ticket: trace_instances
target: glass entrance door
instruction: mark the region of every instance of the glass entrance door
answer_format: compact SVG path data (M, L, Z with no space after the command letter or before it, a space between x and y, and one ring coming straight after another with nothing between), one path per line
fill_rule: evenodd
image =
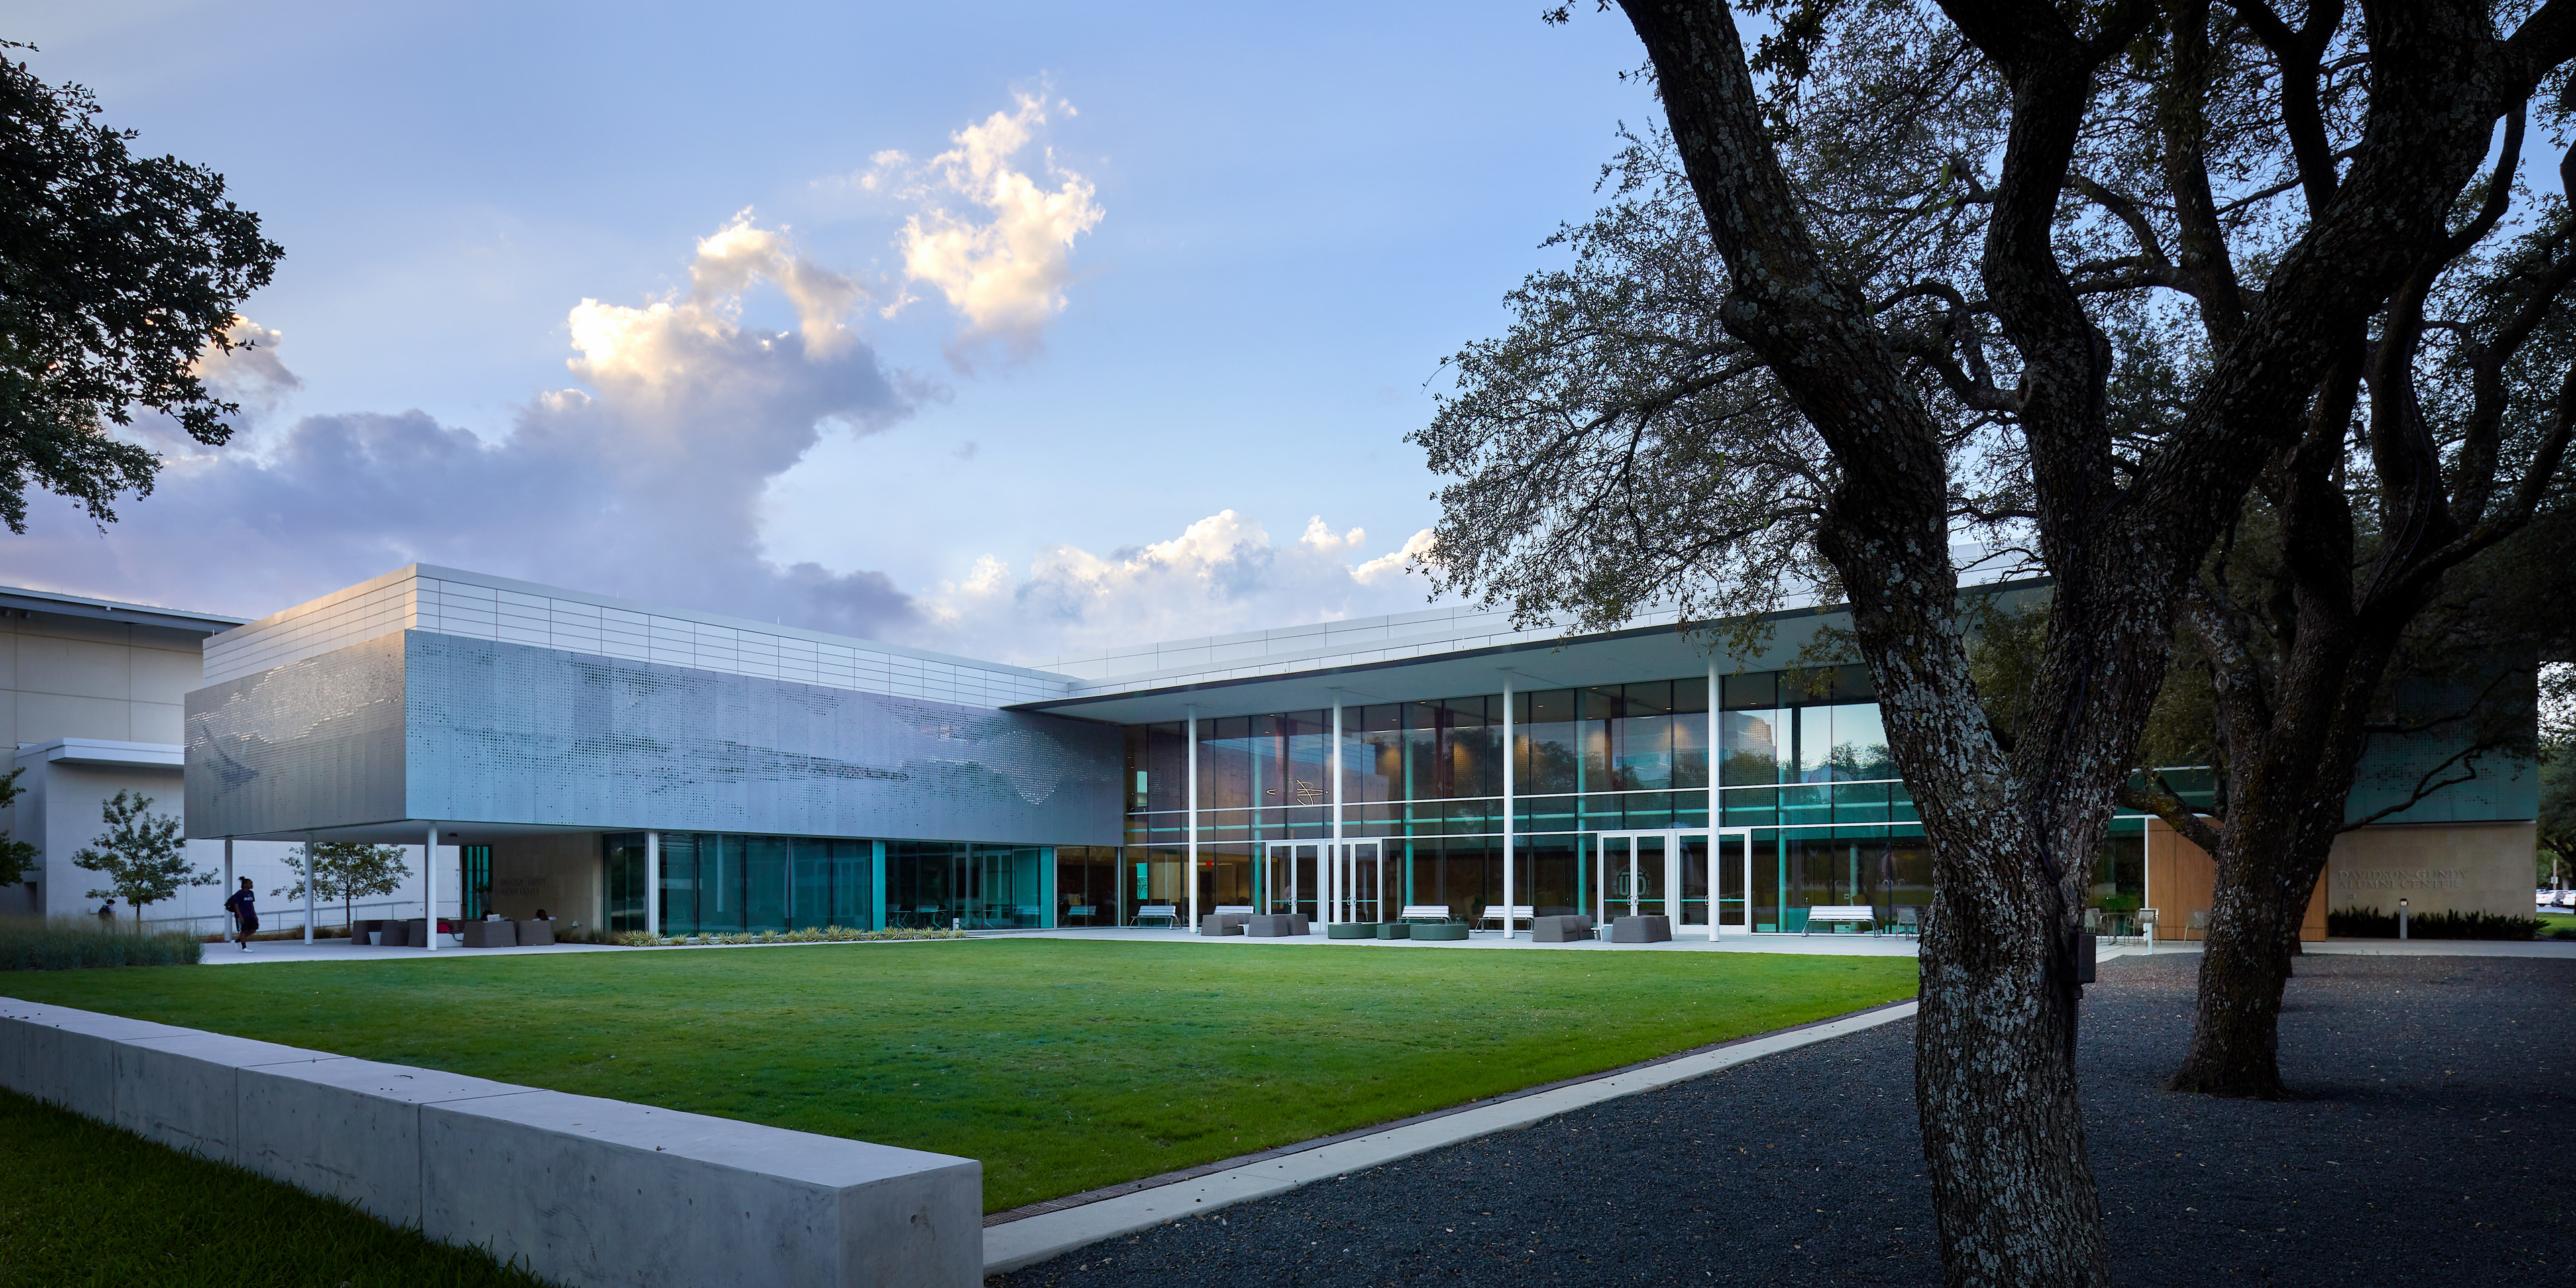
M1717 918L1711 936L1724 932L1749 932L1752 928L1750 903L1752 851L1752 828L1720 829L1714 834L1713 875L1716 891Z
M1596 834L1598 875L1595 921L1605 926L1621 916L1672 916L1675 911L1672 895L1679 887L1680 848L1674 832L1661 830L1640 832L1605 832Z
M1670 835L1666 848L1673 854L1674 932L1679 937L1687 927L1693 935L1705 934L1713 938L1711 891L1715 882L1714 855L1710 832L1677 828Z
M1333 858L1330 922L1385 922L1395 910L1381 841L1348 841L1324 848L1337 851Z
M1263 913L1316 915L1319 897L1322 855L1329 845L1313 842L1274 842L1266 844L1260 871L1256 873L1253 906Z

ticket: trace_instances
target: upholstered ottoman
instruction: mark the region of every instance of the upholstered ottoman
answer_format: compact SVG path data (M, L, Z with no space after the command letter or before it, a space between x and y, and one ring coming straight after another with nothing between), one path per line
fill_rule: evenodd
M481 920L461 923L463 946L471 948L517 947L514 924L508 921Z
M1245 934L1246 914L1209 914L1203 916L1199 933L1206 936L1220 936Z
M519 920L513 923L516 942L519 946L547 946L555 943L554 920Z
M1377 926L1373 923L1340 922L1327 926L1327 937L1331 939L1372 939L1377 937Z
M1594 936L1590 917L1577 914L1535 918L1532 923L1533 941L1541 943L1565 943L1591 940Z
M1415 924L1410 927L1410 937L1415 940L1448 941L1463 941L1469 938L1469 926L1463 922L1432 924Z
M1376 938L1388 940L1409 938L1413 928L1409 924L1401 922L1378 923L1375 929Z
M1612 921L1608 938L1613 943L1645 943L1670 942L1672 938L1670 918L1661 915L1622 916Z
M1250 937L1291 937L1305 934L1304 917L1288 914L1256 914L1244 919L1243 933Z

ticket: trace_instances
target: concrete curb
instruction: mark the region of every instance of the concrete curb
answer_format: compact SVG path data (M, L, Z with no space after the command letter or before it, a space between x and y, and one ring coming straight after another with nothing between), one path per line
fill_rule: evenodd
M1562 1113L1679 1082L1767 1056L1913 1017L1918 1004L1908 1001L1533 1093L1425 1118L1172 1183L984 1228L984 1274L992 1275L1034 1264L1098 1241L1394 1161L1492 1133L1522 1128Z
M980 1274L981 1163L966 1159L389 1064L0 997L0 1085L208 1159L239 1165L453 1245L476 1247L564 1285L693 1284L883 1286L978 1283Z

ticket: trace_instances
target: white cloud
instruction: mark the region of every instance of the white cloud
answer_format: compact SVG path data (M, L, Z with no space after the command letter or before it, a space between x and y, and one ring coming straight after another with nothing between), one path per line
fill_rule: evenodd
M862 635L901 635L916 622L911 601L880 574L772 564L760 557L760 501L771 480L797 463L833 424L871 433L908 414L915 398L846 325L864 292L797 253L783 231L758 229L745 214L697 245L688 294L632 307L586 299L568 313L572 373L587 386L540 393L518 411L507 435L494 443L416 411L305 416L290 426L252 430L222 450L178 445L154 495L121 505L122 520L103 535L54 498L43 499L31 535L8 543L2 579L257 616L414 561L445 563L542 582ZM800 319L795 333L742 325L741 297L764 281L785 295ZM266 332L257 365L209 358L209 379L293 381L279 360L282 337Z
M989 554L960 582L946 583L919 601L932 632L977 655L1039 663L1054 653L1087 651L1120 643L1213 634L1404 611L1423 606L1429 584L1404 570L1429 546L1429 530L1416 533L1394 551L1370 557L1363 529L1337 534L1317 516L1294 543L1275 543L1261 524L1229 509L1194 523L1174 539L1097 555L1061 543L1042 550L1023 573Z
M951 149L919 163L900 151L880 152L855 180L865 190L893 193L921 207L905 223L900 239L907 278L937 288L966 324L950 345L950 361L964 368L967 355L987 343L999 344L1013 360L1034 353L1045 326L1066 307L1065 287L1074 277L1069 255L1076 239L1096 227L1106 215L1089 180L1056 164L1051 148L1043 151L1045 173L1056 185L1050 190L1014 164L1049 120L1045 96L1020 94L1015 107L953 133ZM961 217L947 203L959 199L982 209L982 217ZM1071 104L1058 102L1057 109L1071 116Z
M272 410L289 394L302 386L302 380L282 364L276 351L283 334L237 315L225 338L233 346L229 352L207 345L195 364L196 372L215 395L256 410Z

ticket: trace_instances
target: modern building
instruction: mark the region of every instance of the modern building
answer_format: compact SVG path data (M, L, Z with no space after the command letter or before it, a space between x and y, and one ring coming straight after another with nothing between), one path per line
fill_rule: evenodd
M1439 609L1006 665L417 565L204 639L202 685L185 696L186 825L191 838L437 844L440 909L525 916L540 906L592 926L680 933L851 926L1063 927L1185 923L1226 906L1305 912L1323 920L1379 920L1427 904L1473 919L1490 907L1670 914L1685 935L1794 930L1810 906L1869 904L1890 918L1929 901L1930 860L1861 667L1799 665L1821 630L1846 619L1829 607L1775 614L1767 643L1744 656L1711 656L1705 636L1669 624L1587 635L1516 629L1500 613ZM2518 911L2537 795L2528 765L2508 765L2358 832L2371 877L2327 880L2336 899L2410 882L2469 906ZM2115 921L2149 892L2187 900L2192 853L2159 824L2120 819L2094 893ZM2374 750L2374 764L2423 759L2411 743ZM2041 596L2046 583L2025 581L1977 593ZM2188 931L2188 908L2165 908L2165 934Z

